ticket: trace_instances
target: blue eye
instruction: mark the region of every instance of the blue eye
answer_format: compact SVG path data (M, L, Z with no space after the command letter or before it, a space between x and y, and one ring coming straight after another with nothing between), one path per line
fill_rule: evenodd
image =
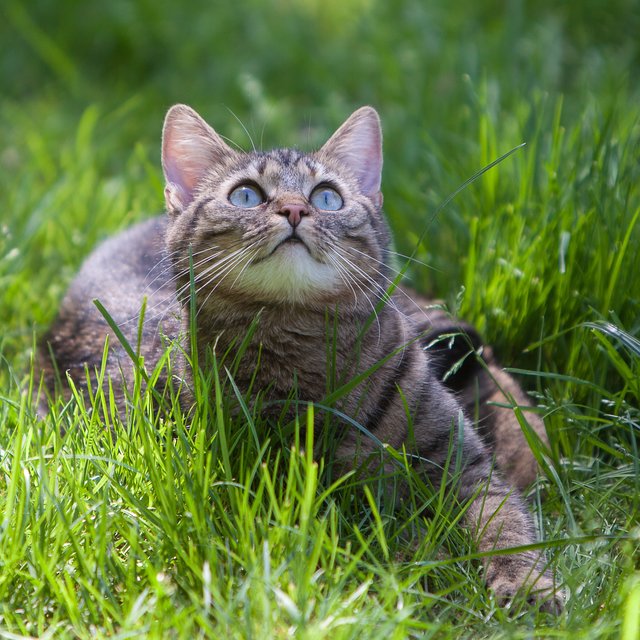
M234 189L229 195L229 199L230 203L239 208L252 208L262 204L265 200L260 190L256 187L251 185L245 184Z
M328 211L336 211L342 208L343 204L343 200L339 193L331 187L325 186L319 186L311 194L310 201L316 208Z

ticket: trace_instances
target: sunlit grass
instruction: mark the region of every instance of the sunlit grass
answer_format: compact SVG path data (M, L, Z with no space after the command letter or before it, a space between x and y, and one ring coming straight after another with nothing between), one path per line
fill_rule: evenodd
M601 3L496 3L352 2L251 2L245 7L195 1L178 5L41 2L37 8L11 1L2 10L0 197L0 636L285 638L530 637L589 638L637 636L640 476L638 437L640 426L640 234L639 13L633 0ZM302 424L276 425L238 395L222 367L217 372L219 393L200 393L197 412L186 416L174 402L158 414L149 396L134 394L126 425L113 414L109 394L58 404L45 420L36 419L31 404L31 352L35 337L52 321L64 290L83 259L100 239L163 209L158 137L165 109L175 101L193 103L221 133L246 148L251 145L244 126L258 146L318 146L354 107L368 102L379 108L385 132L385 206L399 250L433 267L408 266L412 286L434 295L481 328L504 362L514 368L544 414L552 446L547 473L528 495L549 555L568 594L567 609L557 620L518 605L511 613L498 609L483 584L478 559L450 504L415 484L410 503L397 506L374 480L367 485L350 476L333 485L324 459L312 459ZM473 182L439 211L440 204L478 170L524 141L527 145ZM209 368L203 388L217 379Z

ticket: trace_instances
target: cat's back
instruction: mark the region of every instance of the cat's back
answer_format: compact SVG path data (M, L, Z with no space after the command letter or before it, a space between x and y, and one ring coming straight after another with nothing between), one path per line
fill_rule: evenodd
M164 243L167 219L163 216L142 222L102 242L86 259L64 298L58 316L41 345L39 354L40 366L44 373L46 386L50 389L54 388L56 373L51 358L53 354L64 387L65 372L69 371L74 378L81 377L86 365L90 370L100 366L106 336L109 335L112 356L108 369L116 370L128 359L125 351L94 302L99 301L133 348L137 346L140 311L146 298L146 304L141 349L146 360L152 359L162 349L162 335L177 336L179 322L172 268L167 259Z
M175 287L171 287L171 269L166 258L164 239L166 228L166 217L159 216L137 224L102 242L86 259L63 301L62 311L69 310L75 314L80 307L88 305L95 308L93 300L98 299L117 322L123 322L138 314L144 295L148 300L147 307L164 299L163 293L175 291Z

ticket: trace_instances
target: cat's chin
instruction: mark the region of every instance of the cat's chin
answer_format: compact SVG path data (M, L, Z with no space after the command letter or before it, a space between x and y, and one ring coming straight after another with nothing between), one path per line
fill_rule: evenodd
M341 279L332 265L322 263L314 259L304 242L297 240L290 240L280 244L270 255L246 268L238 280L236 287L248 295L272 301L295 303L304 303L335 296L341 287Z
M299 254L303 252L307 254L307 256L311 256L311 251L304 241L298 237L289 237L276 246L268 257L270 258L279 253L283 253L292 260L296 261L300 259Z

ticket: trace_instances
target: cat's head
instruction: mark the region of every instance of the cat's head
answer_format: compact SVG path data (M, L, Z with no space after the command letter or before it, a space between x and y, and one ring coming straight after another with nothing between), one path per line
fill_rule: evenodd
M188 282L188 255L193 255L195 282L201 301L218 292L222 298L249 299L262 304L277 303L324 306L335 302L360 303L379 298L387 286L386 251L390 236L381 212L382 137L379 118L374 108L364 107L354 112L318 151L306 153L293 149L243 152L231 148L192 108L177 104L167 113L163 132L162 161L166 180L165 197L170 219L167 242L181 286Z

